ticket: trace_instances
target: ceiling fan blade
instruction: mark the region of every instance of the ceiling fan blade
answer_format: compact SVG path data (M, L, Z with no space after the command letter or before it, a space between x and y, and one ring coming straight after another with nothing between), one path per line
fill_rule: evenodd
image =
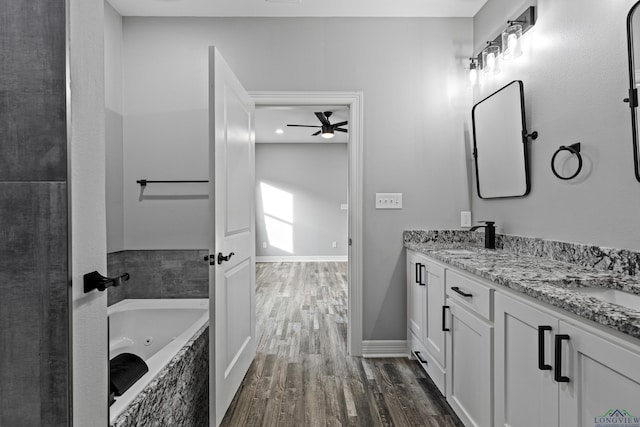
M337 123L330 125L335 128L338 127L343 126L349 123L347 122L349 121L345 121Z
M302 125L292 124L288 124L285 126L292 127L320 127L322 126L314 125Z
M318 131L314 133L310 136L316 136L320 134L321 132L322 131Z
M326 126L331 126L330 122L328 120L322 112L315 112L316 117L317 117L322 124Z
M335 128L332 130L337 131L343 132L347 133L348 131L347 129L339 128Z

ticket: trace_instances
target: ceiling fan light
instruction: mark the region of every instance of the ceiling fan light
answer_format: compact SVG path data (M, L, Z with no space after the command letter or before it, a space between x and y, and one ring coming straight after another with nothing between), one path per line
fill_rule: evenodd
M330 139L334 137L335 136L333 132L331 131L325 131L321 134L321 138L322 137L326 139Z
M326 139L330 139L334 137L335 136L334 133L333 128L332 128L329 126L324 126L323 124L322 128L321 137L325 138Z

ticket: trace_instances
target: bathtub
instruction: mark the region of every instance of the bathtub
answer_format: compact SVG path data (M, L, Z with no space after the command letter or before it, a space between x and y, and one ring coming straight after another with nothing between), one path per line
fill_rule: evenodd
M135 354L144 359L149 368L148 372L110 406L110 425L114 424L118 417L172 359L209 320L209 299L127 299L108 307L109 327L109 359L126 352Z

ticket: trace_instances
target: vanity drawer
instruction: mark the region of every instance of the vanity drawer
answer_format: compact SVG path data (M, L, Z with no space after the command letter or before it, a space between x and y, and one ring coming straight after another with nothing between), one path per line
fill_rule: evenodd
M410 341L409 345L411 352L410 358L416 360L431 379L442 394L445 395L445 371L437 362L427 350L420 340L410 331L408 332Z
M446 269L446 287L447 297L460 302L481 316L488 320L492 320L491 315L491 307L492 289L479 282L464 276L459 273Z

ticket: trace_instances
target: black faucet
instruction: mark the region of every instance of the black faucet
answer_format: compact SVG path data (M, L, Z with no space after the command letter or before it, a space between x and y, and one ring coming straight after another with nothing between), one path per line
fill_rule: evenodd
M485 228L485 248L490 249L495 249L495 230L494 221L480 221L485 223L485 225L479 225L471 227L468 231L474 231L480 228Z

